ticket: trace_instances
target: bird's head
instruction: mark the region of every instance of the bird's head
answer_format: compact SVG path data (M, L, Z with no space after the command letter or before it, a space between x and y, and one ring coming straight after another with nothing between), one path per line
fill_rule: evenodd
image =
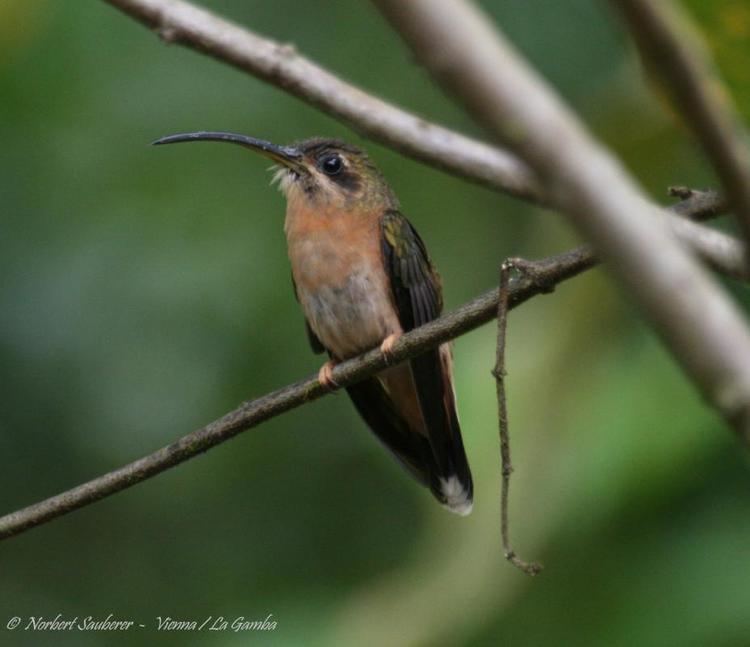
M350 208L354 206L389 209L398 208L396 198L382 175L363 150L336 139L320 138L307 139L288 146L280 146L267 141L235 133L202 131L167 136L152 142L156 145L196 141L213 141L233 143L250 149L274 161L275 165L274 179L289 202L303 201L315 205L330 205Z

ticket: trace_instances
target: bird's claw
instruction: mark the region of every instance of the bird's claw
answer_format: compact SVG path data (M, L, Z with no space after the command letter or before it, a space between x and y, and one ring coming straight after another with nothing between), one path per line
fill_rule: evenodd
M329 359L320 369L318 375L318 380L321 385L330 390L338 389L340 386L332 377L333 368L335 367L336 363Z
M385 357L386 363L390 363L392 359L393 353L393 349L396 343L402 334L398 333L392 333L386 337L383 341L380 346L380 350Z

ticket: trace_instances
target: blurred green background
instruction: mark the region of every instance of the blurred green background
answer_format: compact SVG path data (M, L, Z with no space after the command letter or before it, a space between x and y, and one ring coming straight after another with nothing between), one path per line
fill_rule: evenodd
M177 468L111 498L0 544L0 644L139 644L406 645L747 645L750 638L750 491L746 455L605 275L597 269L516 310L509 321L509 398L515 472L511 497L511 536L520 555L545 562L544 575L530 580L503 561L499 535L499 461L493 380L494 328L490 324L455 343L456 381L465 442L477 485L475 511L467 520L448 514L412 482L371 437L345 396L329 397L279 417ZM340 136L366 146L391 182L444 277L446 307L455 307L496 283L499 262L509 254L536 257L563 250L577 241L561 218L439 173L375 145L275 88L178 46L169 46L101 1L1 0L0 13L0 513L17 509L142 456L217 417L238 403L313 373L322 361L311 354L291 288L282 227L283 199L269 184L266 162L237 148L210 145L154 149L147 144L157 136L188 130L227 128L284 143L312 135ZM669 184L716 185L691 137L650 92L624 35L605 4L594 0L488 0L482 3L523 51L660 202ZM341 76L418 113L478 136L482 134L435 89L373 8L366 1L216 0L204 4L260 33L291 44ZM694 2L746 115L749 109L750 13L746 1ZM4 626L12 616L105 616L110 613L148 626L125 634L9 632ZM208 616L265 618L270 612L279 625L274 633L163 633L155 630L157 616L201 620Z

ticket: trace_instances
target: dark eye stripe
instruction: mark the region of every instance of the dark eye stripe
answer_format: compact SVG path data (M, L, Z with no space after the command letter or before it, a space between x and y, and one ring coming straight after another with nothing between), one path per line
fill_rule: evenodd
M360 180L357 174L349 171L343 171L335 175L329 176L330 180L345 189L351 192L356 192L361 186Z

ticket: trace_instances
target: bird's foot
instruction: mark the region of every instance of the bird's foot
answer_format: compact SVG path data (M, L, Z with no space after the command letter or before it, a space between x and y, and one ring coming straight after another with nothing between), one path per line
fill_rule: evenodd
M337 363L332 360L328 360L320 369L318 375L318 380L321 385L330 390L338 389L340 385L336 383L332 376L332 372Z
M394 346L401 336L401 333L392 333L385 338L381 344L380 349L384 356L387 363L390 363L392 359L393 351Z

